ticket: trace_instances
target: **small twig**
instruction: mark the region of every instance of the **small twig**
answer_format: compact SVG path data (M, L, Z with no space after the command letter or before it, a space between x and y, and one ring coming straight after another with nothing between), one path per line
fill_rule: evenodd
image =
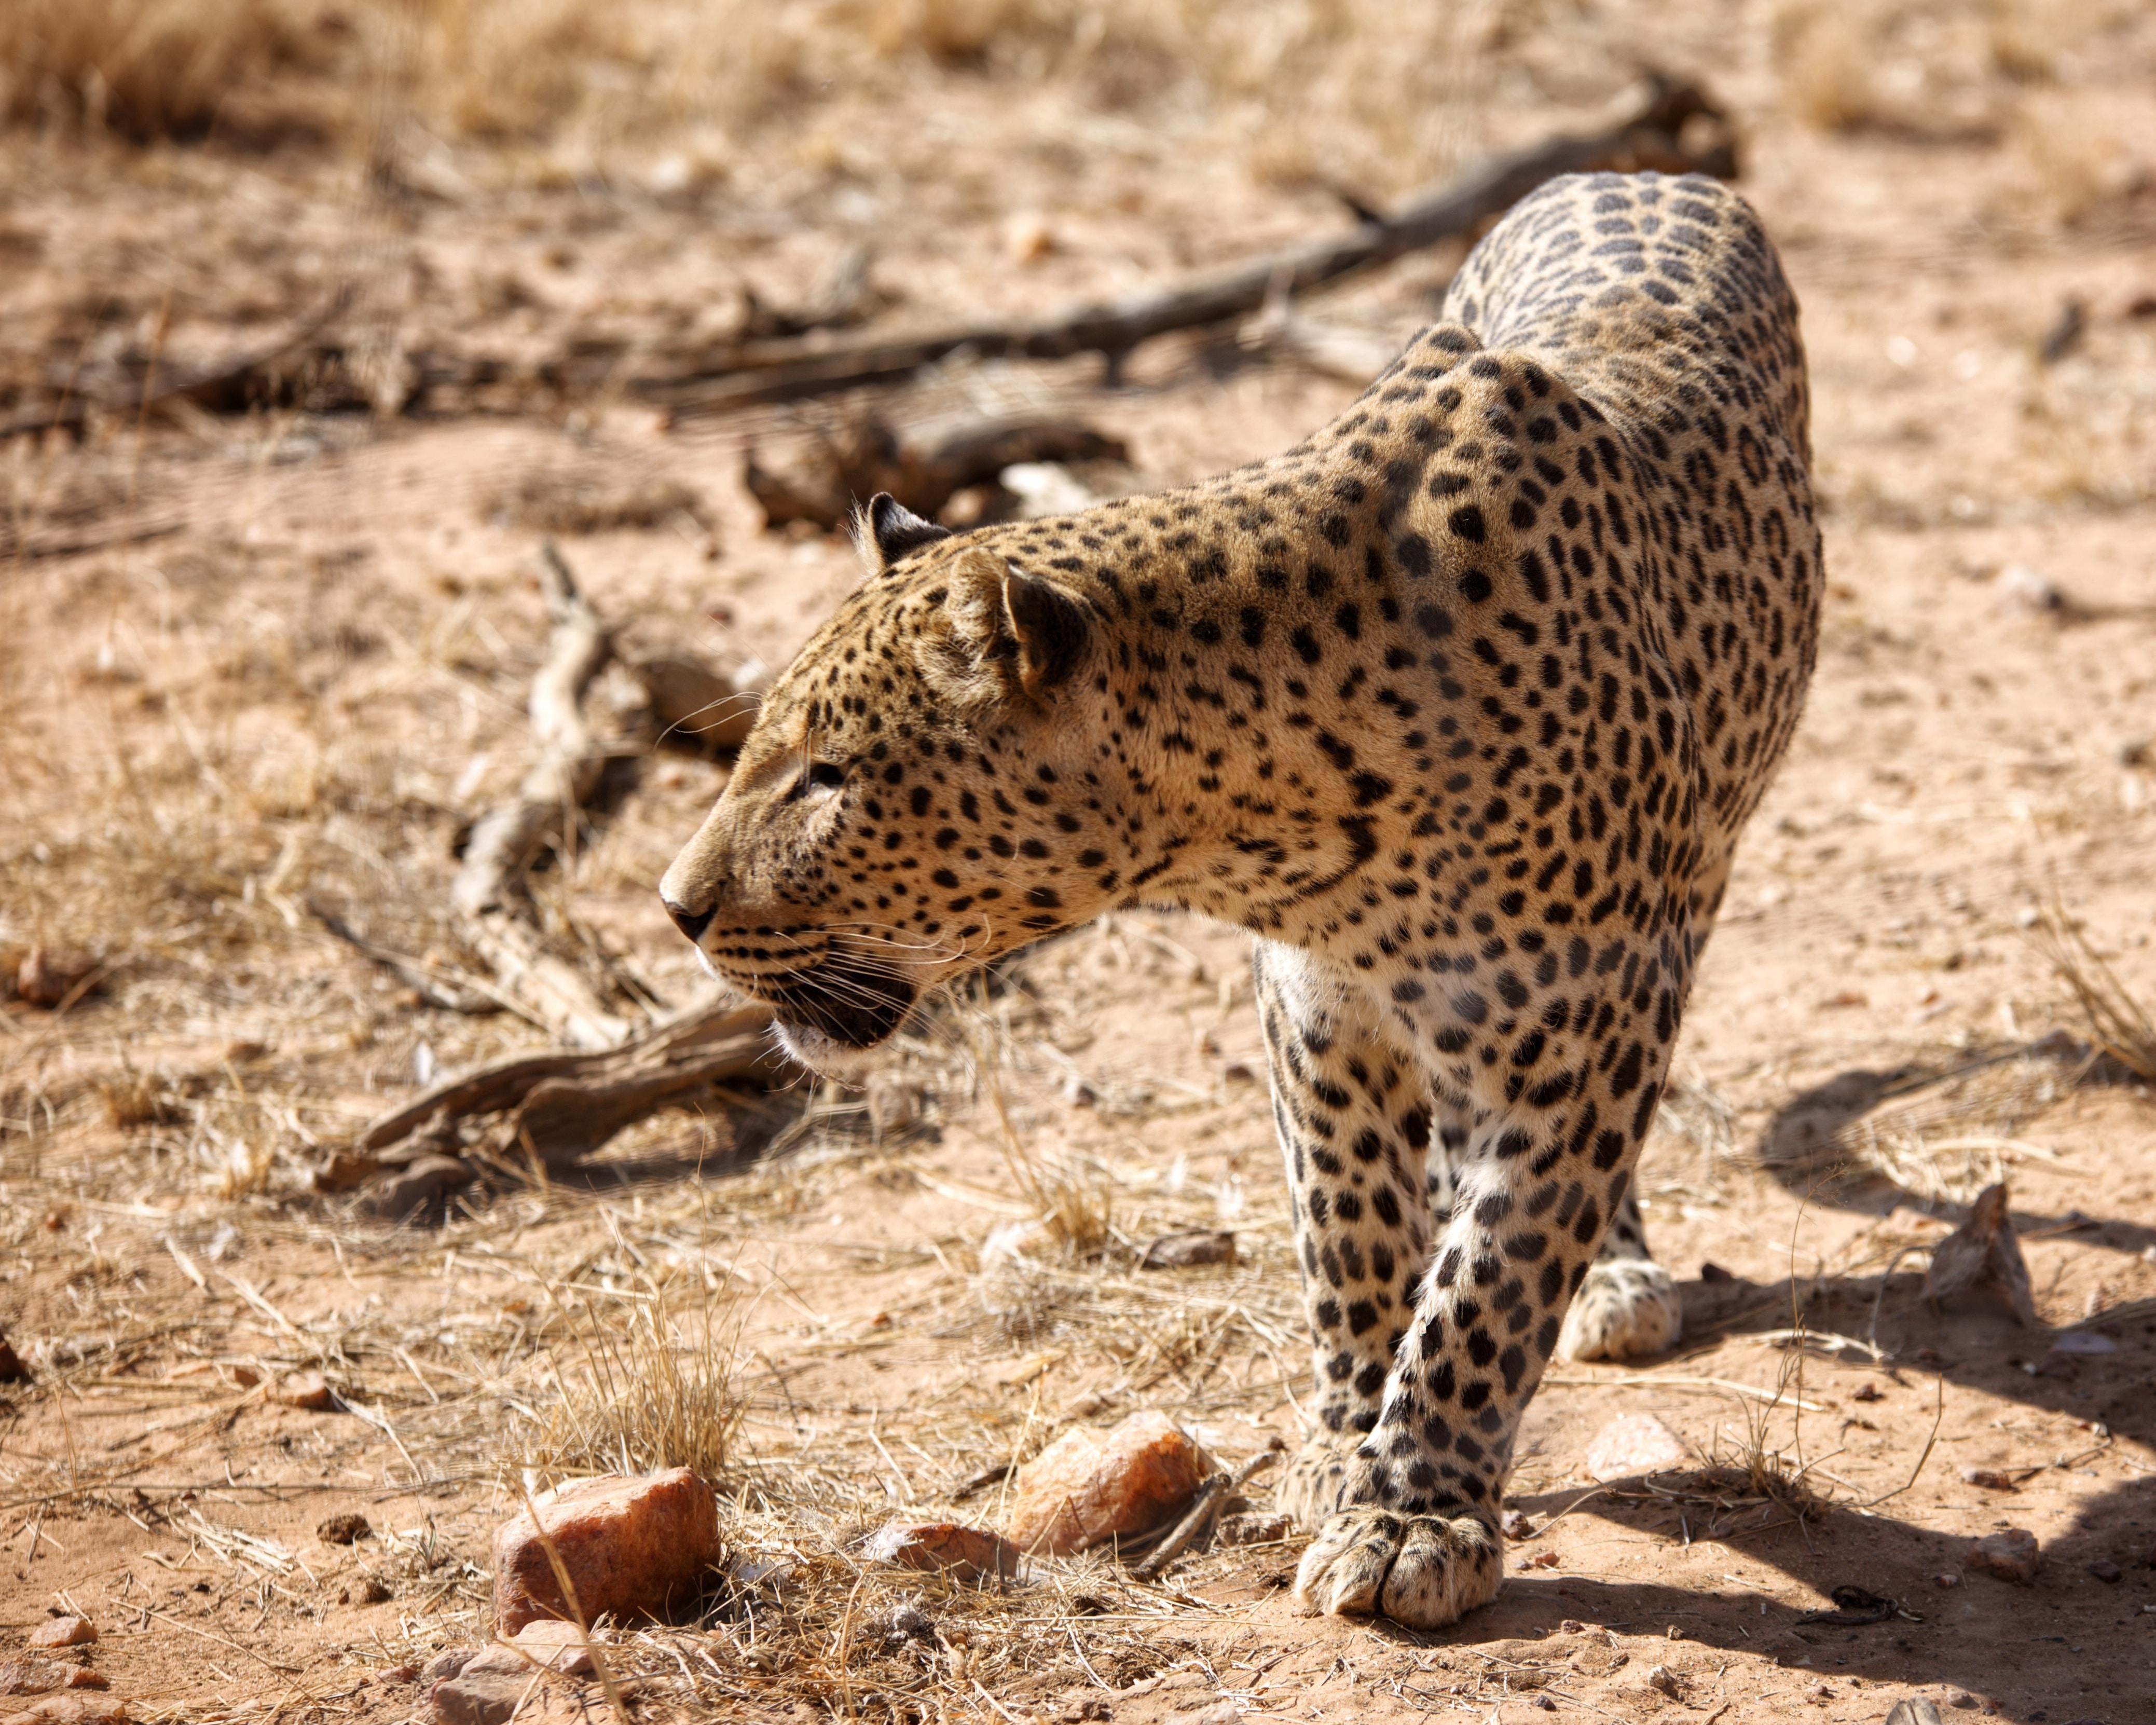
M1245 1461L1233 1474L1217 1469L1203 1484L1192 1507L1151 1554L1131 1570L1133 1579L1144 1584L1152 1581L1204 1531L1226 1499L1280 1455L1283 1446L1276 1440L1275 1444Z

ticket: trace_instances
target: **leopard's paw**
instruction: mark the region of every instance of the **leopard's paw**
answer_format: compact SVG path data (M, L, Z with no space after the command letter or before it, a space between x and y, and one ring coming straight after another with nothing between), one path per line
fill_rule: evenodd
M1302 1558L1296 1584L1296 1599L1308 1612L1383 1615L1406 1627L1440 1628L1496 1597L1502 1578L1502 1541L1494 1529L1472 1513L1406 1515L1372 1505L1358 1505L1335 1512Z
M1361 1440L1359 1435L1322 1432L1308 1440L1290 1461L1276 1493L1276 1503L1304 1532L1317 1534L1339 1507L1342 1492L1356 1448Z
M1660 1353L1672 1347L1682 1333L1682 1308L1671 1278L1664 1266L1647 1259L1599 1260L1591 1266L1566 1315L1556 1347L1558 1358L1571 1361L1635 1358Z

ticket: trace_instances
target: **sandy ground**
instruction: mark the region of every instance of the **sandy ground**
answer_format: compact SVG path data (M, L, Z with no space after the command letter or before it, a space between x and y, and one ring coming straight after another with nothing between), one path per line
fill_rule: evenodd
M435 1013L322 930L319 903L404 951L459 957L444 899L459 827L523 769L523 692L545 634L524 486L687 487L699 510L562 542L598 607L644 643L782 662L856 576L843 540L765 531L740 479L744 450L814 416L678 420L539 381L411 398L408 408L156 416L0 446L12 495L0 617L0 941L94 952L100 980L67 1010L0 1006L0 1322L33 1375L0 1391L0 1659L53 1609L80 1609L104 1630L89 1659L141 1719L401 1720L425 1707L393 1670L484 1633L487 1539L513 1504L520 1463L553 1457L591 1363L646 1313L737 1341L727 1532L735 1553L793 1566L624 1650L642 1717L1077 1720L1461 1717L1877 1721L1903 1696L2017 1722L2156 1721L2156 1113L2145 1083L2080 1057L2088 1028L2036 938L2064 917L2143 1002L2156 1001L2156 33L2095 8L2041 73L1969 60L1967 17L1943 10L1869 69L1875 105L1838 116L1758 19L1732 59L1688 12L1677 44L1743 121L1746 174L1804 301L1832 583L1810 709L1742 853L1642 1176L1655 1249L1684 1281L1686 1337L1666 1359L1554 1370L1530 1414L1511 1503L1527 1514L1499 1602L1443 1634L1294 1615L1294 1541L1218 1548L1140 1587L1102 1554L1048 1564L1008 1597L857 1568L849 1543L897 1507L993 1520L998 1488L953 1494L1066 1428L1158 1407L1233 1460L1298 1431L1307 1366L1240 939L1173 919L1121 916L1044 947L893 1055L928 1096L923 1126L879 1142L846 1098L802 1090L770 1153L741 1155L716 1097L636 1127L576 1178L478 1191L440 1229L390 1229L305 1186L326 1153L429 1076L538 1040L513 1019ZM783 303L865 239L894 319L1055 305L1347 219L1322 188L1280 184L1184 114L952 74L932 83L932 123L887 94L832 105L719 182L680 192L462 165L461 190L371 191L339 157L11 140L0 197L16 403L59 371L237 352L355 279L377 372L419 349L531 356L723 321L745 285ZM948 367L892 405L909 424L1016 407L1071 413L1126 439L1142 483L1173 483L1279 448L1338 410L1354 385L1219 343L1163 342L1111 388L1094 367ZM564 944L675 1000L696 984L652 889L724 774L692 755L632 751L540 895ZM1568 124L1616 87L1596 58L1645 15L1553 15L1491 51L1495 94L1462 125L1476 148ZM1994 1178L2008 1179L2044 1328L1922 1297L1923 1250ZM1435 255L1318 303L1318 316L1395 340L1425 317L1453 259ZM1699 1468L1597 1487L1582 1458L1609 1420L1639 1412L1665 1421ZM1045 1189L1092 1219L1090 1244L981 1266L989 1235L1036 1213ZM1188 1224L1235 1230L1234 1266L1143 1272L1136 1249ZM2042 1543L2032 1587L1964 1570L1972 1541L2011 1526ZM862 1625L911 1596L942 1631L932 1652L884 1647ZM1806 1623L1848 1584L1897 1602L1866 1627ZM282 1373L326 1377L334 1411L282 1405ZM347 1548L314 1530L352 1509L377 1532Z

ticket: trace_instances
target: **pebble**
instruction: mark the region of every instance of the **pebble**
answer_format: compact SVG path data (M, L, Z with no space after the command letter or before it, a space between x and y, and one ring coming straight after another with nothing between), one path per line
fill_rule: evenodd
M2107 1558L2099 1558L2086 1563L2087 1573L2106 1584L2115 1584L2120 1582L2123 1574L2117 1563Z
M359 1207L364 1213L381 1219L398 1223L431 1213L448 1194L471 1184L477 1176L470 1165L459 1159L441 1156L427 1156L418 1160L370 1192Z
M272 1392L272 1399L281 1404L303 1411L321 1412L334 1411L340 1406L333 1389L318 1373L291 1373L281 1377Z
M1590 1476L1601 1483L1691 1466L1691 1455L1669 1428L1652 1414L1622 1414L1609 1421L1591 1440L1585 1453L1585 1466Z
M1015 1579L1019 1571L1019 1548L993 1532L950 1522L926 1522L896 1520L879 1529L868 1541L864 1553L870 1560L922 1571L942 1572L966 1581Z
M587 1622L609 1615L617 1620L654 1615L695 1599L720 1554L716 1499L710 1487L690 1469L680 1468L638 1477L607 1476L566 1486L537 1500L538 1526L529 1512L521 1513L500 1529L494 1544L495 1604L498 1630L511 1635L535 1620L571 1616L539 1532L551 1538Z
M1111 1430L1072 1429L1019 1470L1013 1480L1007 1532L1022 1551L1060 1556L1151 1532L1173 1522L1195 1494L1209 1471L1209 1460L1197 1444L1163 1414L1149 1410L1134 1414Z
M131 1717L126 1701L109 1696L77 1692L64 1692L42 1697L19 1712L0 1716L0 1725L128 1725Z
M1958 1468L1959 1476L1966 1482L1986 1490L2009 1491L2016 1489L2015 1481L2006 1474L1995 1470L1964 1464Z
M64 1615L53 1618L33 1629L27 1639L29 1645L35 1648L58 1648L92 1645L99 1640L99 1630L90 1620L79 1616Z
M1995 598L2000 610L2035 614L2061 613L2066 607L2065 595L2056 584L2032 567L2021 563L2007 564L1996 579Z
M16 978L17 990L21 999L35 1006L49 1009L59 1007L95 968L95 961L86 953L71 950L49 949L41 945L33 947L21 962Z
M33 1656L0 1662L0 1696L22 1696L43 1694L64 1686L70 1667L54 1661Z
M316 1527L316 1537L325 1543L351 1545L372 1534L373 1530L366 1516L352 1512L346 1512L332 1515L324 1519Z
M2026 1585L2033 1583L2041 1559L2039 1543L2034 1533L2020 1528L2009 1528L1979 1540L1964 1556L1963 1565L2018 1584Z

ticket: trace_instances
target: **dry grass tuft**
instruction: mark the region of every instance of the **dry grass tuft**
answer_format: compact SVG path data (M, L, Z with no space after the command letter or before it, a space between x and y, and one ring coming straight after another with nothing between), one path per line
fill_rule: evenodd
M715 1483L727 1476L744 1411L732 1382L742 1312L724 1281L685 1295L678 1280L644 1277L641 1284L613 1292L550 1286L563 1332L553 1350L552 1398L542 1409L528 1410L518 1463L547 1482L600 1473L635 1474L685 1466Z
M81 121L136 141L201 136L212 129L237 90L279 71L319 64L330 42L327 8L311 0L10 0L0 11L0 116L18 122Z
M2031 940L2074 995L2096 1049L2144 1081L2156 1082L2156 1015L2134 995L2061 905L2056 905L2036 923Z

